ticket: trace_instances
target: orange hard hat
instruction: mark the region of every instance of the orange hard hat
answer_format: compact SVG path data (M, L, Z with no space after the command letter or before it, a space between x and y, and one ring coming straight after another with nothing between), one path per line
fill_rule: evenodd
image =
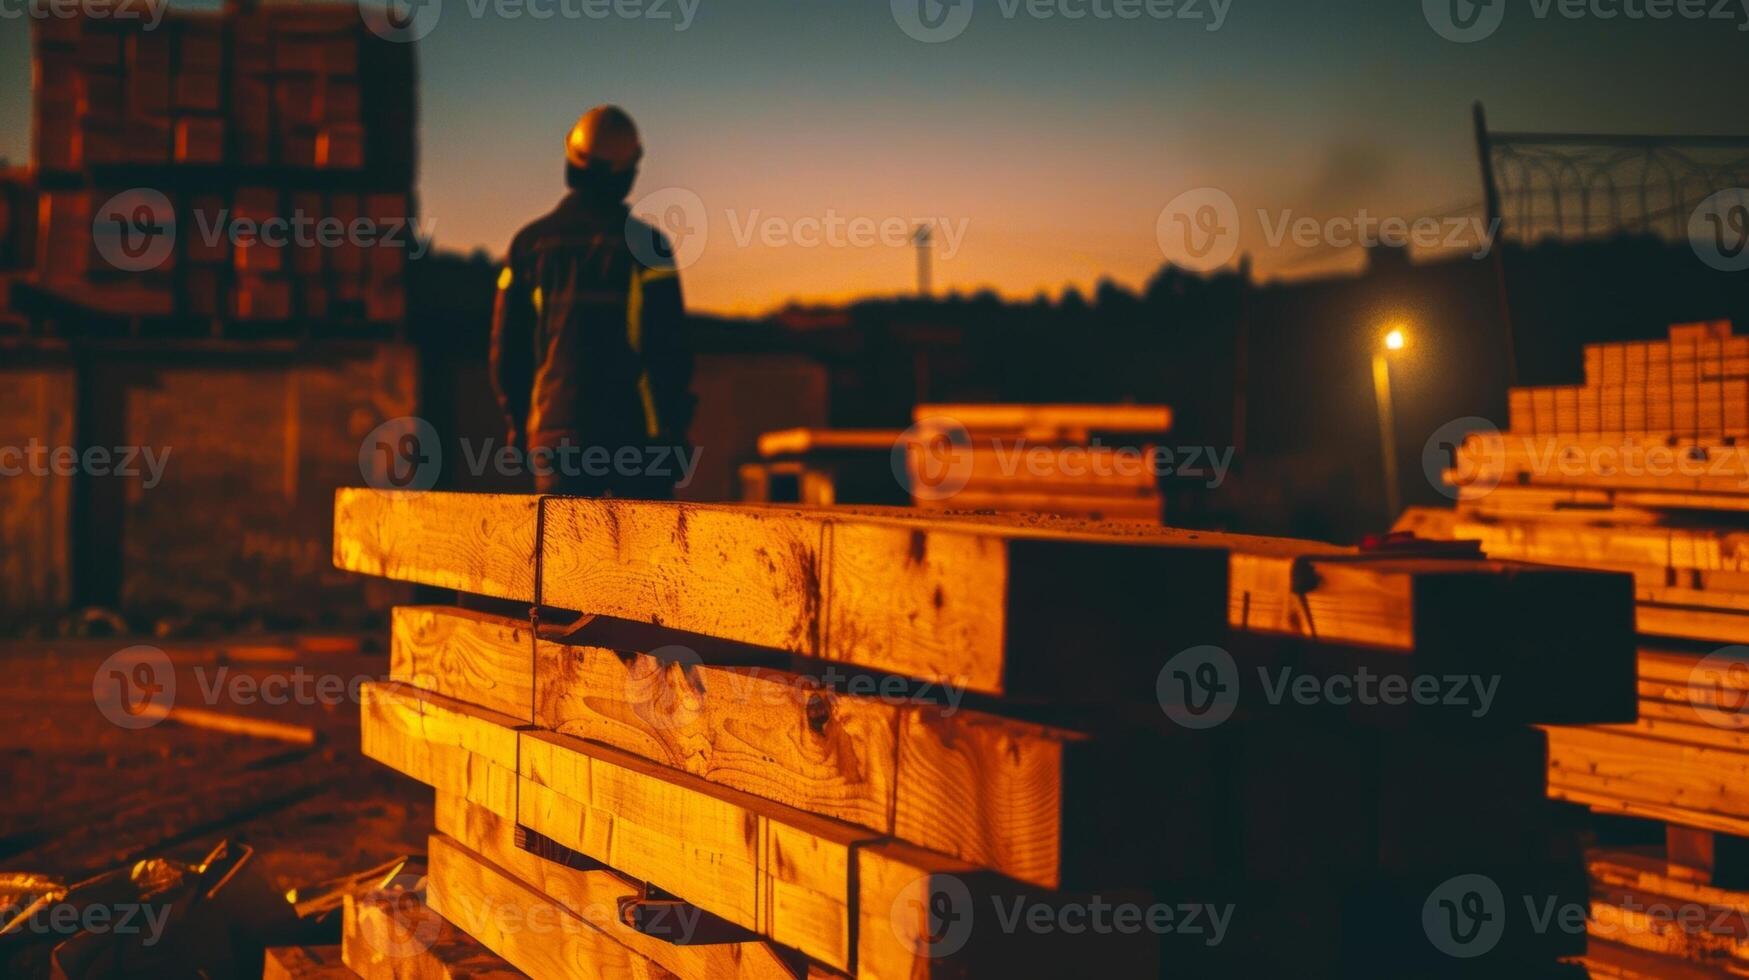
M637 128L629 115L616 106L604 105L591 109L580 117L566 138L566 160L573 167L586 168L596 164L615 174L628 172L640 162L643 152Z

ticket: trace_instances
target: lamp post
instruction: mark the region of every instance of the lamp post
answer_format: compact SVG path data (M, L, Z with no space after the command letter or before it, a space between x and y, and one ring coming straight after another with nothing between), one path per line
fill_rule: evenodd
M1373 351L1372 368L1379 422L1385 485L1385 496L1389 520L1394 521L1401 511L1388 356L1406 348L1407 338L1402 326L1391 326L1383 336L1380 346Z

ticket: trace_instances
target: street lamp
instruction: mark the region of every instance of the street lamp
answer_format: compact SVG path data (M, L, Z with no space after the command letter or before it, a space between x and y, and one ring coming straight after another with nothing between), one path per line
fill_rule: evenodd
M1406 332L1401 325L1391 325L1383 334L1381 346L1375 349L1372 356L1372 369L1378 413L1385 484L1385 495L1389 520L1394 521L1401 511L1399 490L1388 355L1405 349L1407 342Z

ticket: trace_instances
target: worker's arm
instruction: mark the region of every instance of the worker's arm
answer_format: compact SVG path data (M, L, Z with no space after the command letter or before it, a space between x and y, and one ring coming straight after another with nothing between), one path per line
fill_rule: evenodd
M534 341L536 313L533 301L533 283L519 279L514 249L499 277L490 342L490 371L492 383L505 419L510 443L514 446L522 443L530 405L535 360Z
M643 355L661 425L662 436L684 443L690 426L696 400L692 394L693 354L687 338L683 296L678 271L671 267L643 269L644 334Z

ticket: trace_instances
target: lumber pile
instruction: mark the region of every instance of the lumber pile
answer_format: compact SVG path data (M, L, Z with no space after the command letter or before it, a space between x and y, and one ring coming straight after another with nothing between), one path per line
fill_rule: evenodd
M392 623L391 680L362 690L364 754L435 788L438 809L423 906L528 976L944 977L1030 975L1352 975L1389 969L1438 974L1481 964L1539 972L1581 949L1583 936L1516 926L1475 962L1449 957L1430 942L1422 913L1436 887L1460 874L1486 874L1509 895L1582 895L1583 870L1545 798L1546 738L1525 721L1621 721L1632 717L1630 590L1621 576L1461 559L1371 555L1310 543L1004 515L953 517L895 509L820 509L344 490L336 498L335 562L340 568L459 590L463 604L397 608ZM1255 671L1280 667L1311 677L1499 671L1500 700L1485 714L1438 705L1276 704L1263 697ZM1175 653L1213 644L1233 659L1231 720L1175 714L1160 685ZM1559 627L1517 646L1473 614L1481 598L1534 604Z
M1159 525L1164 511L1153 444L1171 428L1171 411L1165 406L1129 405L942 405L918 405L905 447L906 468L914 505L931 510L1030 512Z
M895 471L894 460L907 433L899 430L859 429L818 429L800 428L763 433L758 440L759 460L741 465L739 472L742 501L753 503L796 503L813 506L827 506L843 503L868 504L901 504L909 501L905 486Z
M1638 718L1630 723L1549 729L1550 795L1606 813L1664 823L1666 844L1662 857L1606 855L1593 861L1592 929L1599 942L1644 953L1659 952L1719 965L1729 944L1694 925L1658 921L1633 910L1642 890L1669 899L1673 886L1646 878L1630 888L1628 865L1654 860L1659 874L1715 886L1703 903L1749 908L1749 895L1720 889L1749 887L1749 875L1733 870L1749 836L1749 652L1736 645L1749 641L1749 472L1739 438L1749 435L1749 337L1733 336L1728 321L1673 326L1667 341L1586 346L1584 386L1512 390L1509 431L1473 434L1462 443L1447 477L1459 497L1453 510L1410 509L1397 526L1428 538L1475 540L1489 557L1618 571L1633 576L1638 634Z
M1160 524L1163 508L1156 441L1170 429L1171 413L1166 406L1108 405L919 405L907 430L794 429L765 433L759 441L760 460L740 468L743 501L813 505L908 503L934 511L1041 513L1065 517Z
M167 11L159 0L125 0L115 3L69 3L33 20L33 158L39 190L34 265L42 287L70 302L114 315L256 324L311 322L399 324L405 316L405 275L414 155L414 65L410 46L376 36L352 4L237 5L222 12ZM346 230L362 220L374 224L371 247ZM301 231L289 242L268 231L278 223ZM146 250L167 231L175 244L161 253Z

